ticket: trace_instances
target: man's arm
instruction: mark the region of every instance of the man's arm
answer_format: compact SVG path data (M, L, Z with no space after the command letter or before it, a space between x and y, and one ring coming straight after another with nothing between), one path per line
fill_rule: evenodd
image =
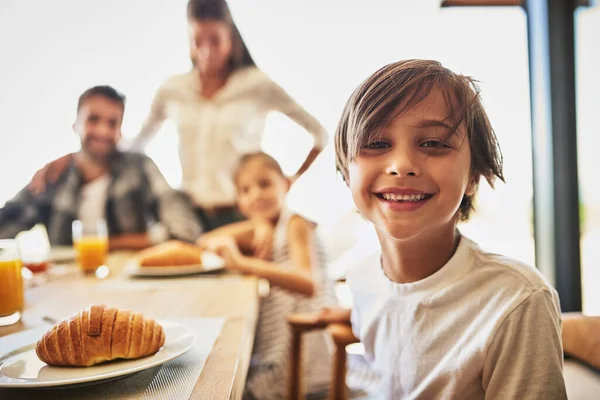
M29 229L37 223L41 222L40 203L40 195L35 195L25 188L24 188L0 210L0 239L5 239L14 238L18 233Z
M190 201L186 195L171 188L167 181L161 173L156 165L150 158L143 156L143 170L149 185L150 194L153 198L158 206L158 223L163 226L171 239L177 239L188 242L195 242L202 233L203 230L195 214Z

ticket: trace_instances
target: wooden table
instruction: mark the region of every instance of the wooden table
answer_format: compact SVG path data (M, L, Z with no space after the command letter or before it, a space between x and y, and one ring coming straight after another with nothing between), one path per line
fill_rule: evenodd
M110 275L102 280L92 277L84 277L72 266L72 273L26 290L26 308L21 322L9 327L0 327L0 336L40 326L45 316L57 320L69 315L92 303L131 309L156 318L195 317L225 317L226 321L192 393L191 399L241 399L251 354L258 314L258 287L256 278L227 274L207 275L163 279L129 279L122 268L130 257L131 253L116 253L109 256Z

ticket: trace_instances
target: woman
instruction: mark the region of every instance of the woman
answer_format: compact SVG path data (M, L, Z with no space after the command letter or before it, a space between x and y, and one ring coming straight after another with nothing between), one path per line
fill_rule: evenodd
M279 111L306 129L314 138L314 145L303 164L292 178L294 180L307 170L327 143L327 133L320 123L301 107L281 88L257 68L232 18L229 8L224 0L190 0L187 7L188 31L190 52L193 68L187 73L171 77L162 84L155 95L149 115L139 134L133 141L133 149L140 149L155 135L165 120L170 119L176 123L179 135L179 153L183 179L182 187L190 196L195 206L198 217L207 231L240 219L240 215L235 206L235 187L232 177L238 161L244 154L260 151L267 113L271 111ZM54 180L67 166L64 156L37 173L32 183L33 191L43 190L45 180Z

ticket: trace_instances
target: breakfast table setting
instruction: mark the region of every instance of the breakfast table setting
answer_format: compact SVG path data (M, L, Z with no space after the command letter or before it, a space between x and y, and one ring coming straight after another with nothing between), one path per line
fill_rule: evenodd
M259 282L256 278L227 272L222 259L206 250L201 252L190 245L167 243L159 254L127 251L108 252L108 246L97 241L97 236L88 244L81 237L73 246L49 248L45 256L29 262L17 240L0 240L0 398L5 399L241 399L251 356L259 306ZM165 254L178 254L175 258L165 258Z

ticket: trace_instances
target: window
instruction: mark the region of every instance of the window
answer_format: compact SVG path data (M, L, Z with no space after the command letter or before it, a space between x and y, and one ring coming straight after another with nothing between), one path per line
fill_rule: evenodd
M581 8L577 11L575 19L576 25L576 63L578 123L578 153L580 188L581 253L582 275L583 311L590 314L600 314L600 294L597 285L600 280L600 270L597 266L600 255L600 186L598 186L598 171L600 171L600 163L595 146L598 141L598 131L596 117L598 105L600 101L600 79L597 72L600 67L600 50L596 44L596 40L600 34L600 8Z

